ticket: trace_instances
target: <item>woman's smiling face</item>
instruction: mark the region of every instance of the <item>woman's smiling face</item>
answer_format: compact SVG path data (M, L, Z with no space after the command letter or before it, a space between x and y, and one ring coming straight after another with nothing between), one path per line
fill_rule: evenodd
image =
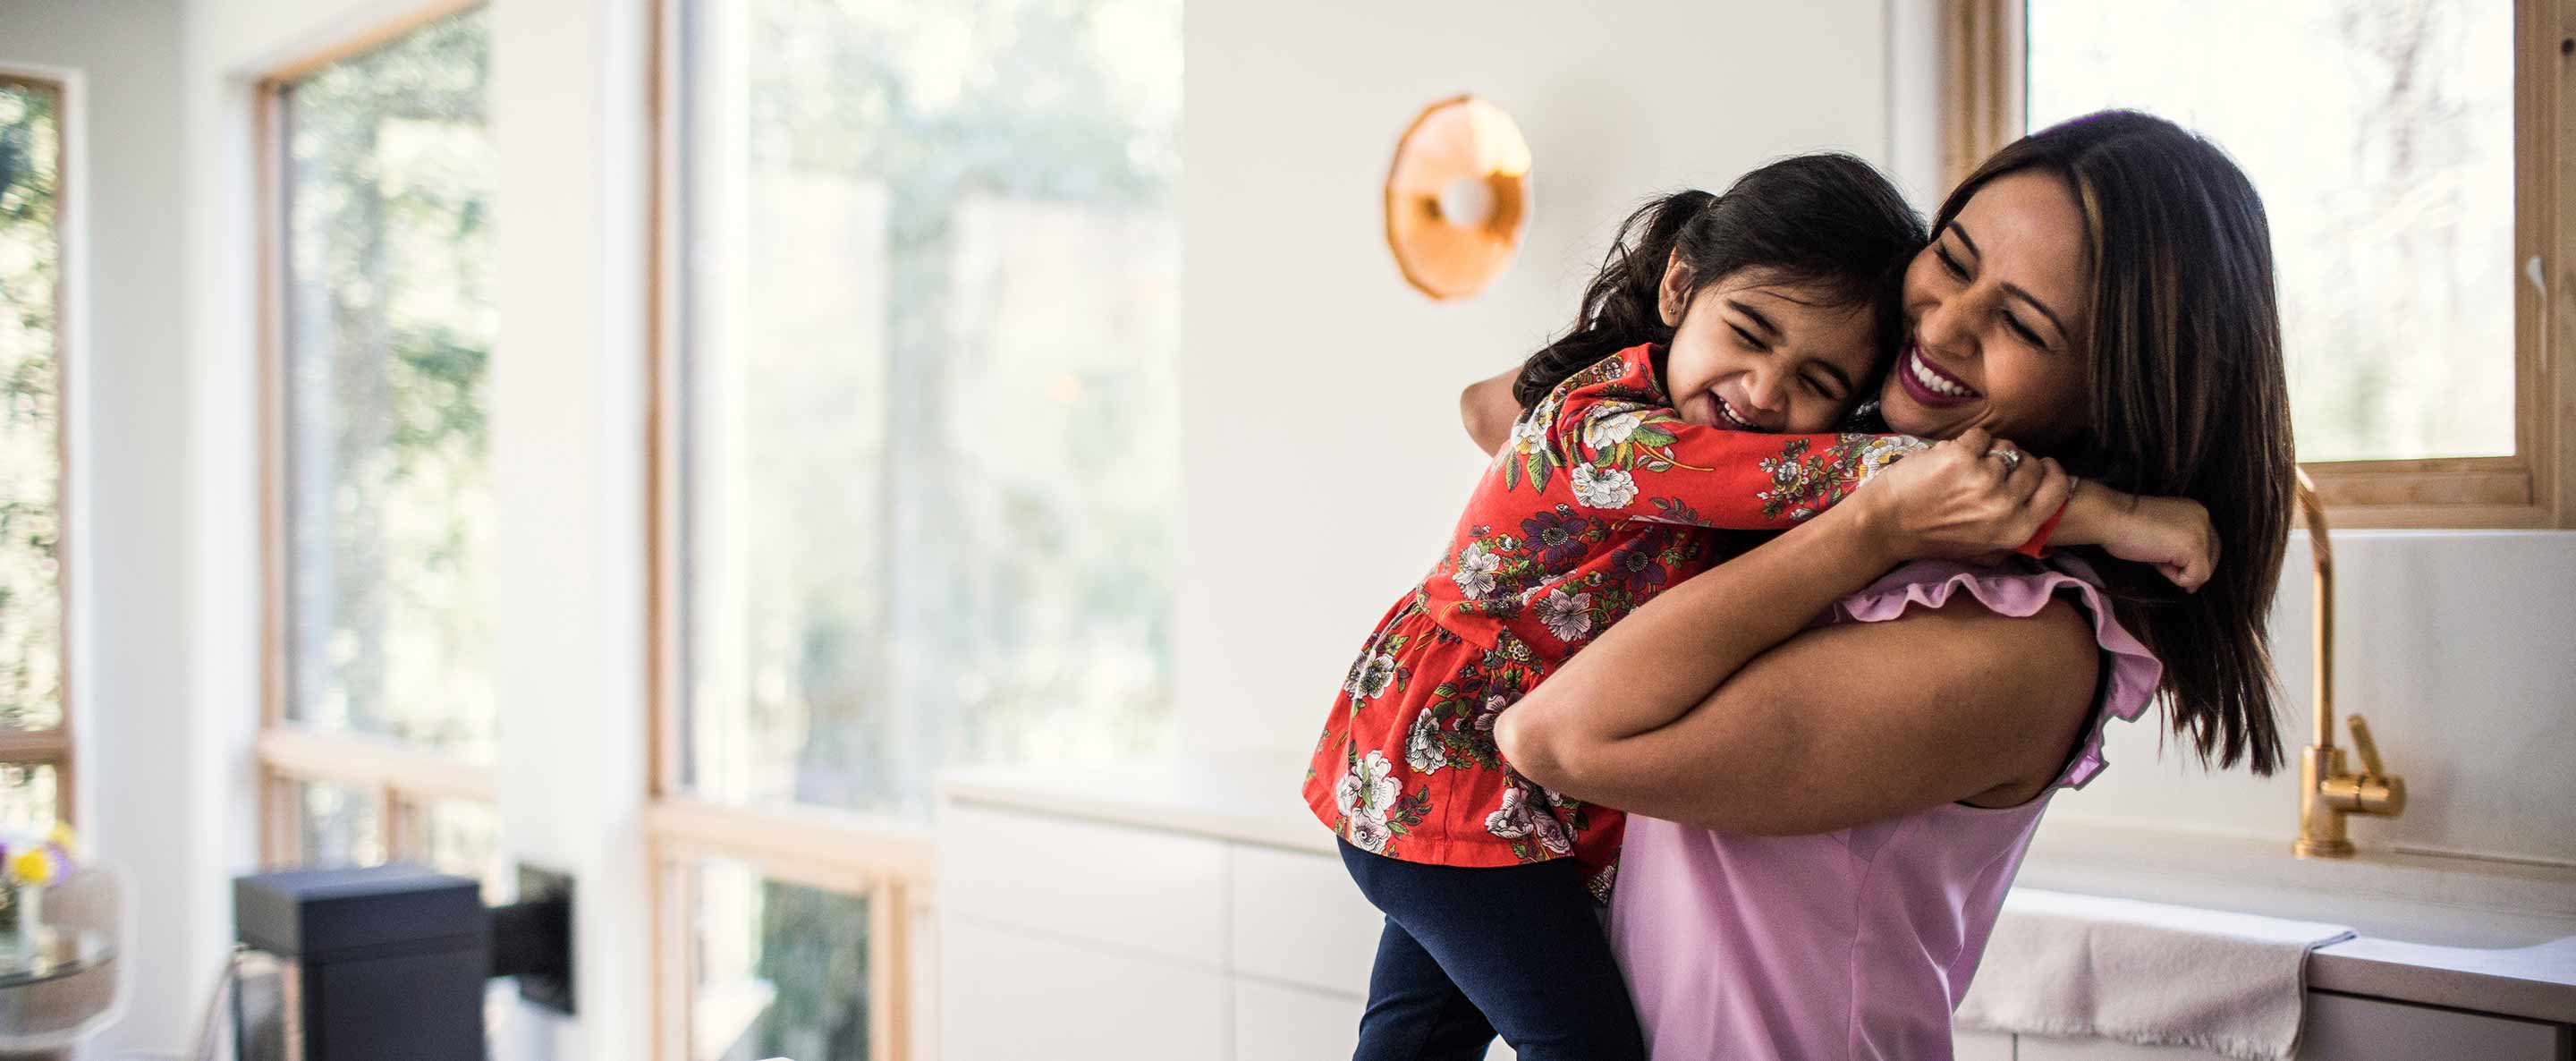
M1694 281L1679 264L1668 264L1660 294L1662 316L1676 328L1665 362L1665 383L1679 415L1692 424L1773 433L1821 433L1833 430L1854 402L1855 392L1873 376L1876 351L1874 316L1867 304L1837 305L1831 293L1809 285L1780 283L1760 269L1741 269L1693 292Z
M1908 268L1903 287L1904 310L1911 334L1882 390L1882 413L1892 431L1947 439L1975 426L2017 444L2044 451L2061 445L2089 422L2090 286L2081 208L2065 182L2049 172L2027 170L1998 177L1980 188Z

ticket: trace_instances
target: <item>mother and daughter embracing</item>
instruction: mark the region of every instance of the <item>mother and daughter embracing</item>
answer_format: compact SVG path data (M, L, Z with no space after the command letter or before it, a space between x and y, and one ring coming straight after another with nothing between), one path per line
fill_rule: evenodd
M1720 195L1687 191L1650 204L1623 226L1569 333L1461 399L1469 431L1494 457L1438 563L1371 632L1326 721L1303 791L1365 897L1386 915L1356 1055L1362 1061L1479 1058L1498 1033L1523 1060L1949 1058L1954 1010L2049 797L2102 771L2101 727L2155 703L2204 761L2269 772L2281 759L2265 623L2285 542L2295 472L2268 229L2253 185L2218 148L2169 122L2135 112L2102 112L2037 132L1999 151L1946 198L1927 232L1883 176L1846 155L1797 156L1753 170Z

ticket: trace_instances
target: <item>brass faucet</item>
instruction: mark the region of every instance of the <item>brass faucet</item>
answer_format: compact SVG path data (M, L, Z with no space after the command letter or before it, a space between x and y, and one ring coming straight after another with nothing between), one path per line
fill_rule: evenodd
M2293 852L2300 858L2350 858L2355 849L2347 837L2346 817L2355 814L2397 817L2404 809L2407 792L2402 778L2386 772L2365 720L2357 714L2348 718L2352 741L2363 763L2361 773L2346 773L2342 749L2334 744L2333 663L2334 600L2330 542L2323 507L2306 472L2297 473L2296 498L2311 537L2314 574L2314 738L2301 755L2301 824Z

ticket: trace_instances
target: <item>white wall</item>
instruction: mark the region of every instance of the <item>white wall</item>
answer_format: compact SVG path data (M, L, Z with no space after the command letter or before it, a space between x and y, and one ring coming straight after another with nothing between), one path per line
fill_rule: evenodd
M1329 0L1300 5L1192 3L1185 21L1184 238L1184 553L1178 583L1183 741L1207 754L1251 754L1293 784L1351 655L1380 614L1433 563L1482 464L1454 414L1461 386L1512 366L1568 321L1617 221L1644 196L1687 186L1717 187L1769 157L1832 146L1884 163L1887 152L1884 10L1880 1L1484 5L1460 0L1398 4ZM1534 149L1535 216L1517 264L1486 291L1461 303L1433 304L1403 283L1382 241L1381 188L1395 141L1424 105L1464 90L1479 93L1514 115Z
M210 979L217 954L204 944L211 897L163 885L175 877L202 878L228 827L221 807L192 802L189 794L213 783L205 761L191 752L200 733L191 709L184 581L186 348L182 316L184 260L175 251L182 207L180 59L182 15L177 0L98 0L78 5L36 0L0 0L0 66L68 76L65 289L70 459L68 569L73 725L81 766L73 807L95 855L122 867L136 886L136 951L127 963L138 996L176 1001ZM192 1008L136 1006L126 1024L133 1042L176 1042Z
M2352 819L2356 844L2576 863L2576 771L2568 767L2576 738L2576 532L2369 532L2334 535L2337 599L2337 712L2366 714L2388 768L2407 780L2410 805L2398 820ZM2090 823L2167 824L2202 832L2284 840L2296 834L2297 764L2265 780L2241 769L2212 776L2150 719L2137 725L2113 725L2105 750L2113 765L2098 782L2055 803L2045 829L2083 829ZM2272 625L2286 695L2281 723L2292 751L2309 741L2312 676L2310 555L2304 533L2295 535Z
M497 337L490 378L499 598L495 601L501 837L506 853L575 875L578 1019L557 1019L523 1006L494 1042L500 1057L521 1061L651 1057L651 939L640 815L646 793L644 572L648 101L644 94L650 5L623 0L502 0L494 5L493 129L500 162L495 196Z

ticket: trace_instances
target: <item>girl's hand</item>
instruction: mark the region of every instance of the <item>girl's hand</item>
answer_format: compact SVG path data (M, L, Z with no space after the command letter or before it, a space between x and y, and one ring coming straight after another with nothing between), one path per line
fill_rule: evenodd
M2059 545L2097 545L2116 558L2149 564L2186 592L2196 592L2212 575L2220 553L2219 539L2205 507L2182 497L2138 497L2090 482L2079 484L2053 539Z
M2073 483L2056 462L2022 455L2017 461L2002 454L2013 449L1978 428L1905 458L1878 475L1842 505L1859 509L1861 519L1874 529L1891 559L1981 559L2005 553L2027 541L2066 503Z

